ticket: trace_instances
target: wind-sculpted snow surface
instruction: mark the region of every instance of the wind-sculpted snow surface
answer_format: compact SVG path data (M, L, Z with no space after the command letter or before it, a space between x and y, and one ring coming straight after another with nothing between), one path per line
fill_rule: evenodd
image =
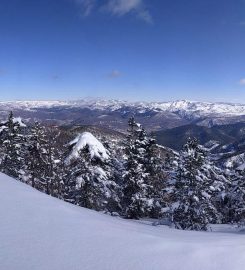
M66 203L41 193L22 183L16 181L0 173L0 269L7 270L69 270L157 270L243 270L245 266L245 234L240 233L179 231L163 226L152 226L135 221L129 221L112 217Z

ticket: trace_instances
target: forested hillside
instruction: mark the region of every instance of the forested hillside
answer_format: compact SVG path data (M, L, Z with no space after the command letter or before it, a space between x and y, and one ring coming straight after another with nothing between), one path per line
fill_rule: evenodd
M243 226L245 218L245 193L244 169L225 168L213 161L207 148L201 146L195 138L188 138L180 152L175 152L168 148L158 145L155 141L134 118L130 118L128 122L127 136L104 136L98 135L98 138L89 131L80 132L80 129L71 131L57 127L44 126L37 122L29 127L19 118L15 118L11 112L8 119L0 124L0 149L1 153L0 170L4 173L32 186L45 193L76 205L131 219L151 218L168 220L169 224L179 229L196 230L209 230L210 224L234 223Z

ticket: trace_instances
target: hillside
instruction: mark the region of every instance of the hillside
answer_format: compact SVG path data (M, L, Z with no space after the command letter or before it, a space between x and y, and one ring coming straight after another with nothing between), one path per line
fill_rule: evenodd
M234 143L240 140L245 138L245 123L235 123L237 124L223 125L219 125L211 127L208 127L191 124L166 130L162 130L155 133L158 143L167 146L176 150L180 150L183 145L186 141L188 137L195 137L199 140L200 144L205 144L210 141L216 141L220 146Z
M12 270L22 269L29 270L60 270L64 269L103 270L143 270L156 269L175 270L179 269L186 270L220 270L240 270L244 269L245 261L244 251L245 247L245 235L241 233L230 232L208 233L201 232L179 231L163 226L155 227L146 222L129 221L109 216L66 203L41 193L24 184L16 181L0 173L0 211L1 215L0 222L0 268Z

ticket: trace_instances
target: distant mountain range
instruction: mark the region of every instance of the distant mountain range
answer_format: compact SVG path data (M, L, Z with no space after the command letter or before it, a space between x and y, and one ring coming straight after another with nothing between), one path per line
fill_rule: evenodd
M197 137L200 143L206 147L211 152L213 159L225 167L240 168L245 165L245 104L220 103L200 102L182 100L170 102L131 102L115 100L90 99L67 101L4 101L0 102L0 120L5 120L11 109L17 117L20 116L26 122L40 121L49 125L57 125L71 133L77 134L81 131L88 131L94 133L100 137L105 137L111 141L124 139L127 131L127 124L129 116L135 116L136 120L142 124L148 131L152 131L158 143L173 149L179 151L186 141L188 137Z
M239 123L245 123L245 104L199 102L183 100L168 102L131 102L116 100L90 99L67 101L4 101L0 102L0 119L5 119L9 111L13 110L16 115L21 117L27 121L31 121L38 120L46 123L58 125L92 125L101 126L119 131L125 131L127 125L127 121L130 116L134 115L137 121L141 122L147 130L156 131L192 124L200 126L211 127L217 125L221 125Z

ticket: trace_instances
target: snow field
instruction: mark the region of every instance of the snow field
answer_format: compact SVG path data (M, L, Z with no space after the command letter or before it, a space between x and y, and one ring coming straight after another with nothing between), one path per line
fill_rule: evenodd
M203 232L181 231L162 226L157 227L137 221L131 221L109 216L69 204L41 193L24 184L14 180L0 173L0 270L7 270L69 270L161 270L239 270L245 269L245 234L236 232Z

